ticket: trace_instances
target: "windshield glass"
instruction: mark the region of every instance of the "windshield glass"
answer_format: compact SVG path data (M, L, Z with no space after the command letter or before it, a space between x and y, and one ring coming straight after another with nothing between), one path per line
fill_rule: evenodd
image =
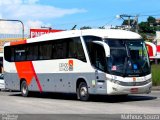
M145 44L143 40L135 40L117 39L106 39L105 42L109 45L110 49L110 56L111 57L107 58L107 72L109 72L111 74L122 76L142 76L146 75L150 73L150 67L147 50Z

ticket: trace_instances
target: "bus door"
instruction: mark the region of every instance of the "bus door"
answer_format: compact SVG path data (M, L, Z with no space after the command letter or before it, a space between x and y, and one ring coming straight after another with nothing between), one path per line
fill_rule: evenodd
M95 77L97 81L97 79L101 79L103 80L105 76L99 74L106 72L107 68L106 57L108 56L105 56L109 53L105 54L107 53L105 52L110 50L106 50L109 49L109 48L106 49L105 46L105 44L101 41L94 41L93 43L92 41L90 53L90 58L92 66L96 67L95 68Z
M106 74L105 74L107 70L107 62L106 51L104 45L102 43L104 42L97 42L99 43L93 42L92 42L90 54L90 60L92 65L95 69L95 73L96 87L97 92L100 92L104 90L105 91L104 89L106 89L106 83L105 78L106 80Z

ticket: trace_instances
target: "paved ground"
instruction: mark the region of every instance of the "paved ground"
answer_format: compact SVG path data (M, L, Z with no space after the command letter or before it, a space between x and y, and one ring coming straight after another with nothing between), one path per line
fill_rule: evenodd
M106 119L105 114L119 114L118 118L122 114L160 114L160 91L154 91L150 94L140 95L130 95L124 98L122 96L121 98L113 96L92 96L91 100L87 102L78 101L75 95L67 94L55 94L47 93L41 94L35 93L31 95L32 96L26 98L21 96L22 95L18 92L0 92L0 114L7 114L5 113L14 114L78 114L80 118L84 118L89 115L89 116L93 116L90 114L104 114L103 117L98 115L100 119L101 118ZM56 117L63 117L60 119L66 118L66 116L62 115ZM110 119L114 119L115 116L110 116ZM95 116L91 119L96 119L97 116L93 115ZM90 120L91 117L87 117L87 120ZM73 115L72 115L73 119L77 117Z

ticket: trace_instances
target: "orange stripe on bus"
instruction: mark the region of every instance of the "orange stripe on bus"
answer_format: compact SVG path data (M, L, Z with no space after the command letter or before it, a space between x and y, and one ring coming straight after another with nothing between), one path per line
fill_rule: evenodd
M40 82L38 78L36 73L35 72L35 68L34 70L33 63L31 61L28 61L24 62L15 62L16 67L18 74L19 78L22 79L22 78L26 80L28 87L33 79L34 77L35 79L37 84L40 92L42 92L42 88L40 84Z
M22 78L26 80L28 87L30 84L34 77L35 79L37 84L40 92L42 92L42 88L40 84L40 82L35 71L33 64L31 61L27 61L23 62L15 62L15 64L19 78L19 79L23 79ZM11 46L13 45L26 44L26 40L20 40L22 41L11 42Z
M34 75L34 72L32 68L32 62L15 62L16 68L20 79L24 78L26 81L28 86L30 84L32 79L33 79Z
M15 45L24 44L26 43L26 40L20 40L18 41L10 42L11 45Z

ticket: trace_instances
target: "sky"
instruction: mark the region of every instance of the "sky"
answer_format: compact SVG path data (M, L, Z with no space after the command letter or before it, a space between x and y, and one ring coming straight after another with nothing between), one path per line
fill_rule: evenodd
M139 15L139 19L138 17L139 22L143 21L147 21L146 20L149 14L156 18L160 18L160 0L0 0L0 19L5 19L20 20L24 23L25 29L25 33L28 33L30 28L40 28L43 26L48 27L52 27L52 29L56 29L67 30L71 29L74 25L77 25L77 29L78 29L84 26L89 26L93 28L95 28L103 26L111 26L121 25L123 21L124 20L116 18L117 15L125 14L135 16L135 15ZM0 33L19 33L21 30L21 25L18 23L14 22L10 22L0 21Z

